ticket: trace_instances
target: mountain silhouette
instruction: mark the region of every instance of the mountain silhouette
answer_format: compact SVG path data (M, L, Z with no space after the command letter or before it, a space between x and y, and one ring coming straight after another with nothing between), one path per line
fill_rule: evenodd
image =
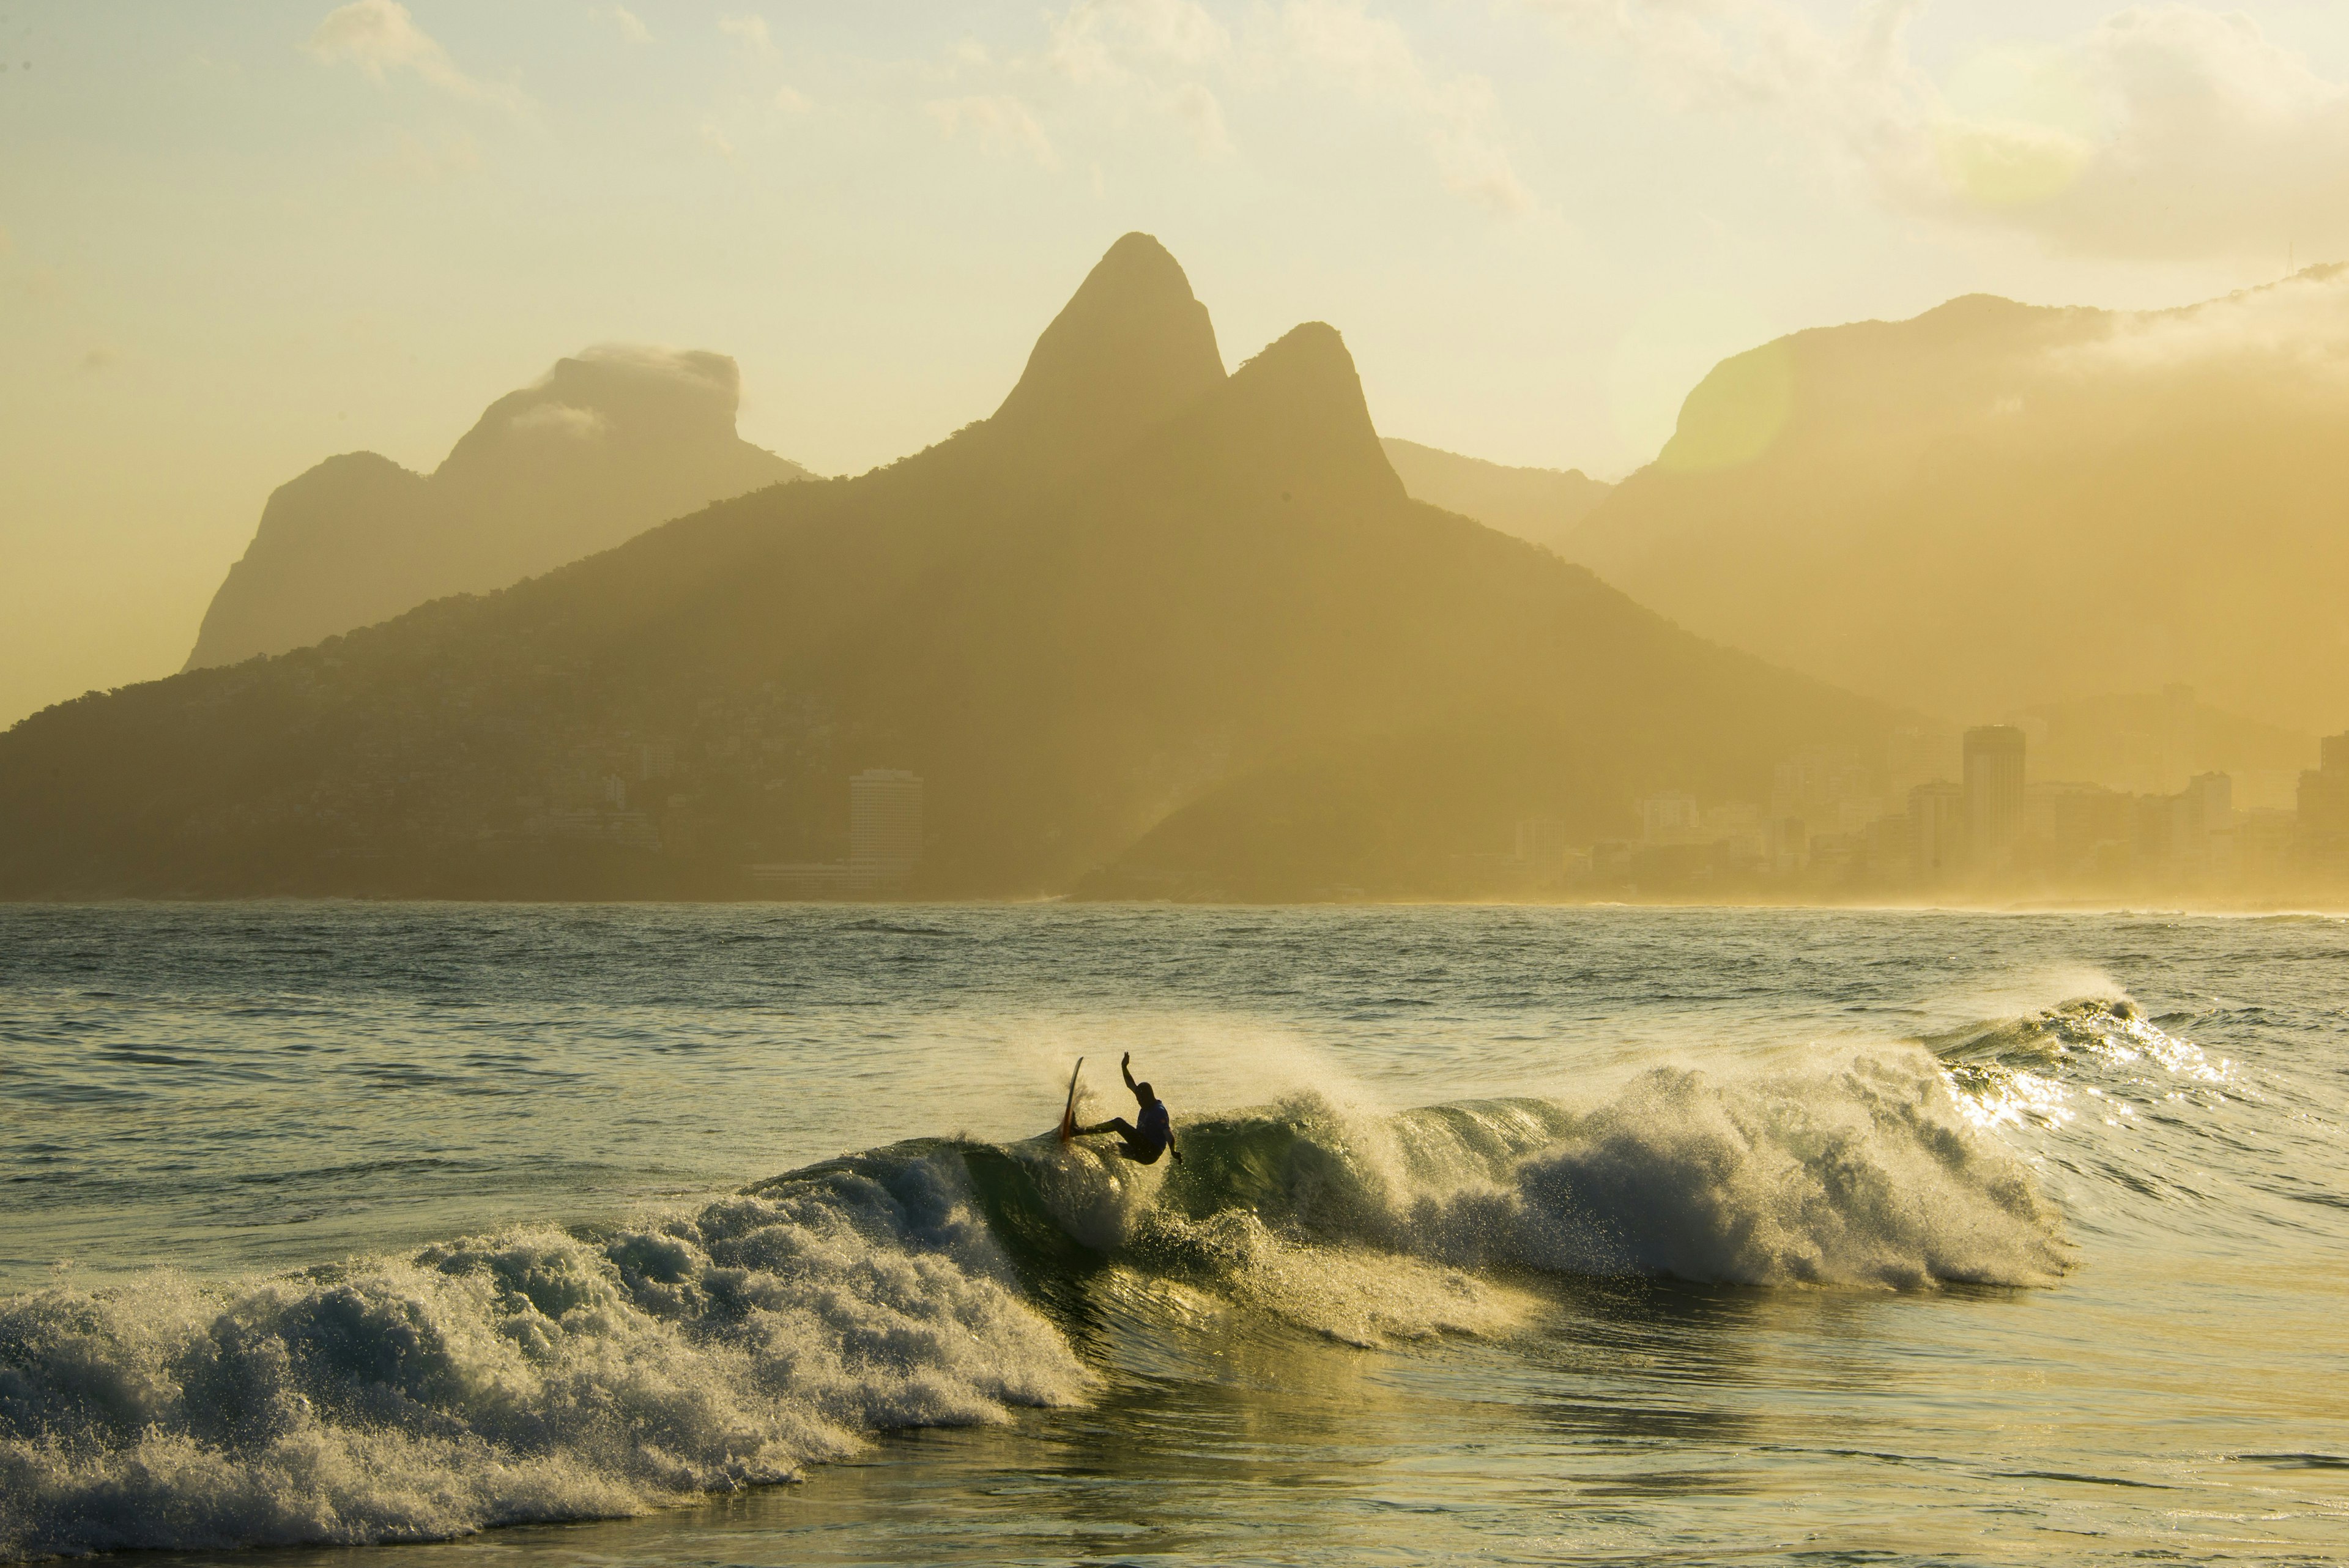
M1083 892L1264 898L1447 892L1460 857L1506 850L1516 821L1545 815L1582 835L1626 831L1638 792L1668 785L1756 797L1787 752L1881 736L1885 711L1690 637L1552 554L1408 497L1380 446L1348 348L1330 326L1301 325L1226 376L1181 268L1152 239L1121 239L1054 322L999 411L918 454L859 477L776 486L707 507L596 556L481 597L448 599L296 653L94 696L34 715L0 739L0 889L11 894L346 892L460 896L744 896L747 864L839 859L847 775L869 768L911 769L924 779L928 840L916 890L944 897Z
M368 452L329 458L272 493L253 542L213 597L185 668L196 669L299 648L452 593L487 591L609 547L650 525L718 500L809 473L735 435L740 376L732 359L714 353L605 348L560 360L540 382L496 400L429 478Z
M2030 706L2189 684L2216 707L2302 732L2331 732L2349 719L2348 533L2340 526L2349 475L2349 379L2338 375L2338 346L2349 334L2349 275L2333 267L2197 307L2141 314L2033 307L1986 296L1962 297L1905 323L1871 322L1798 333L1723 362L1692 391L1658 462L1621 483L1577 533L1569 553L1618 587L1695 630L1845 687L1965 722Z
M1573 538L1585 518L1603 501L1611 487L1579 472L1506 466L1395 438L1385 439L1383 450L1409 494L1573 558Z
M1225 379L1225 369L1206 308L1194 296L1185 275L1171 254L1147 236L1134 233L1114 244L1038 340L1021 378L988 424L990 438L1012 444L1021 459L1047 472L1080 468L1185 409Z

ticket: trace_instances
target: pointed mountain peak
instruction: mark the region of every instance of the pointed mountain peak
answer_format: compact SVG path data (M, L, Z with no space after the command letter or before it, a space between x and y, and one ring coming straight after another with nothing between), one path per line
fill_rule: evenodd
M1037 459L1061 466L1077 466L1106 455L1185 409L1225 381L1225 371L1206 308L1195 297L1182 267L1154 237L1134 232L1114 243L1039 339L1019 383L988 424L999 434L1019 440Z
M1136 231L1123 235L1103 254L1071 301L1072 306L1091 295L1117 292L1136 296L1156 293L1170 301L1196 303L1186 275L1177 261L1154 236Z
M1301 324L1242 365L1220 392L1169 433L1174 447L1195 453L1201 441L1214 453L1213 467L1243 489L1278 494L1286 504L1314 499L1350 504L1400 500L1404 494L1371 421L1354 363L1338 331L1324 323Z
M1234 380L1244 381L1257 389L1253 396L1299 396L1330 399L1361 409L1364 421L1369 421L1357 369L1340 334L1328 324L1317 321L1300 324L1244 363Z

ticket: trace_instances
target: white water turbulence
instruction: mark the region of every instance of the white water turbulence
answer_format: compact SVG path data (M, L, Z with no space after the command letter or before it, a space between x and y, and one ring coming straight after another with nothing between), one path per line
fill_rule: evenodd
M1700 1070L1671 1065L1645 1073L1619 1097L1573 1119L1557 1143L1522 1160L1505 1191L1434 1205L1434 1229L1469 1248L1496 1247L1514 1262L1566 1273L1662 1275L1696 1282L1924 1288L1945 1282L2032 1286L2050 1283L2069 1266L2061 1218L2023 1161L1970 1126L1937 1063L1922 1051L1854 1054L1831 1067L1722 1079Z
M603 1559L668 1564L1044 1561L1689 1560L2050 1563L2349 1561L2349 1411L2329 1355L2349 1293L2349 1104L2338 1064L2349 925L1719 912L948 910L901 926L843 911L287 909L0 912L0 1088L37 1114L0 1124L0 1562L138 1549L333 1548L336 1568L457 1568L427 1543L496 1527L517 1568ZM1109 1064L1127 1046L1173 1105L1178 1154L1148 1166L1048 1133L1073 1055L1088 1056L1086 1120L1127 1108Z
M716 1202L696 1215L589 1241L547 1228L516 1231L299 1276L212 1286L166 1274L89 1293L57 1287L0 1302L0 1555L20 1557L130 1548L392 1541L446 1537L503 1522L621 1515L709 1491L794 1478L807 1462L842 1457L874 1428L999 1421L1009 1408L1081 1399L1092 1377L1017 1288L1005 1258L976 1215L957 1158L944 1154L875 1168L854 1165Z
M883 1148L773 1180L675 1220L588 1240L542 1227L430 1246L415 1254L217 1288L167 1275L89 1293L58 1287L7 1300L0 1316L0 1490L26 1503L0 1543L13 1556L126 1548L416 1540L518 1521L623 1515L712 1490L790 1480L881 1429L976 1424L1086 1397L1094 1377L1029 1291L1050 1296L1105 1264L1357 1346L1517 1330L1537 1310L1531 1296L1487 1275L1495 1265L1578 1275L1659 1275L1702 1282L1927 1288L1944 1281L2044 1283L2064 1267L2057 1220L2022 1164L1966 1125L1930 1057L1856 1055L1832 1072L1718 1081L1697 1070L1659 1067L1588 1110L1527 1098L1376 1115L1306 1094L1268 1112L1206 1119L1182 1128L1185 1164L1140 1168L1083 1146L920 1143Z

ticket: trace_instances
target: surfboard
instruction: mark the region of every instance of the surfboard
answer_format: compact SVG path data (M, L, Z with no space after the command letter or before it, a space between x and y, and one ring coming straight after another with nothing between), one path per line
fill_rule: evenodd
M1059 1126L1059 1138L1064 1145L1071 1140L1075 1129L1074 1112L1074 1099L1083 1059L1080 1055L1071 1073L1064 1111Z

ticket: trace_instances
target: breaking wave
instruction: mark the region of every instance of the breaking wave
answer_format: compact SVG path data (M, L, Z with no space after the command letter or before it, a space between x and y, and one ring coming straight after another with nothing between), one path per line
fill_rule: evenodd
M957 1160L943 1152L854 1161L714 1203L696 1215L597 1239L531 1229L429 1248L417 1254L222 1289L164 1274L118 1289L45 1291L0 1301L0 1556L129 1549L444 1538L497 1523L626 1514L713 1490L791 1479L806 1463L842 1456L873 1428L994 1421L1013 1406L1070 1403L1093 1381L1060 1334L1025 1298L976 1210Z
M2128 1101L2113 1096L2134 1091L2155 1098L2218 1100L2228 1094L2248 1095L2230 1060L2211 1058L2198 1045L2170 1030L2183 1020L2151 1018L2127 997L2075 999L2029 1015L1988 1021L1927 1038L1926 1044L1943 1065L1970 1120L1979 1127L2033 1123L2054 1128L2076 1118L2075 1093L2127 1109Z
M625 1514L737 1486L784 1480L886 1428L1001 1421L1016 1409L1083 1401L1100 1381L1078 1349L1077 1321L1139 1288L1196 1293L1274 1323L1353 1345L1509 1332L1538 1313L1542 1274L1664 1275L1713 1283L1918 1288L1949 1281L2036 1285L2067 1266L2058 1215L1930 1050L1862 1051L1775 1076L1658 1066L1590 1104L1517 1097L1376 1115L1314 1096L1180 1127L1184 1163L1134 1168L1088 1146L923 1141L874 1150L767 1181L691 1212L605 1233L524 1228L290 1276L223 1284L159 1272L97 1290L59 1287L0 1300L0 1558L125 1549L426 1539L509 1522Z

